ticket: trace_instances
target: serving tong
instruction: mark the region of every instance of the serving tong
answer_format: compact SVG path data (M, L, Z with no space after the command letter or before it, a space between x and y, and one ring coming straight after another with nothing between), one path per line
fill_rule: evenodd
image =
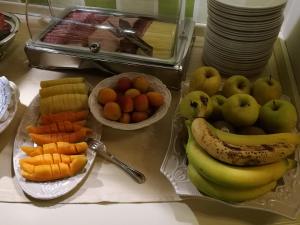
M136 33L132 28L128 21L125 20L120 18L119 21L119 26L114 25L114 24L109 21L108 22L112 29L109 29L109 31L119 38L124 38L131 42L132 43L138 46L146 55L151 56L153 55L153 47L146 42L136 34Z

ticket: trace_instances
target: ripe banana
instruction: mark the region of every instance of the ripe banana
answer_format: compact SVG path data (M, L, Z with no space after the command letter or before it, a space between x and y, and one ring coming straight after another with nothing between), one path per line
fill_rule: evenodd
M213 183L207 180L198 173L197 172L195 168L190 164L188 166L188 176L192 183L196 186L198 190L204 193L209 196L217 198L221 200L222 200L230 202L240 202L253 199L258 197L270 191L275 188L276 185L276 181L274 181L265 185L254 188L244 189L236 189L229 187L223 187Z
M211 129L205 119L201 118L198 118L193 120L191 128L193 136L198 144L207 152L212 156L217 159L224 162L234 165L260 165L272 163L279 161L284 158L292 154L295 150L296 146L293 144L288 143L284 143L264 144L255 145L249 143L249 145L234 145L226 142L218 138L213 129ZM236 135L235 138L239 138L239 135Z
M244 189L257 187L260 186L265 185L282 177L286 171L296 166L296 161L289 159L283 159L278 162L266 165L258 166L244 167L238 166L234 166L220 162L212 157L197 144L193 137L189 126L187 125L189 136L188 142L186 146L186 151L189 162L199 174L208 180L212 182L221 186L228 187Z

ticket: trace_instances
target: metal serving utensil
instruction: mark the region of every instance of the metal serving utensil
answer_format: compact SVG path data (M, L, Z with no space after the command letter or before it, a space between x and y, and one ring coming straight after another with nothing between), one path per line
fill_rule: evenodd
M138 46L146 55L151 56L153 55L153 47L150 45L137 35L135 31L133 31L131 26L126 20L120 19L119 20L119 26L120 27L116 26L109 21L108 22L112 28L112 29L108 30L111 32L117 37L121 38L121 37L125 38L131 42L132 43Z
M94 150L98 154L99 154L106 159L112 162L122 169L129 175L138 183L140 184L144 183L146 179L144 175L140 172L132 168L121 161L108 151L104 143L100 141L93 138L87 138L86 141L90 149Z

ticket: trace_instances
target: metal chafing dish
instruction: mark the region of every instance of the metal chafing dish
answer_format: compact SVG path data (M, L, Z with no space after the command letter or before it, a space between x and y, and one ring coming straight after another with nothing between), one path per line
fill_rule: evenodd
M137 14L108 9L83 6L73 6L65 8L56 15L49 3L50 20L41 32L32 34L29 18L27 21L28 28L32 38L26 43L25 50L31 66L46 69L99 69L109 76L123 72L131 71L148 73L158 77L171 88L180 89L180 83L185 76L190 50L193 41L194 21L190 18L185 18L183 9L185 2L179 1L182 6L178 13L175 17L170 18ZM146 25L141 33L135 26L137 22L144 21ZM70 25L74 27L72 37L77 37L72 40L69 38L70 34L63 29L69 29ZM115 40L119 43L118 47L110 47ZM107 40L102 38L104 32L109 32ZM166 42L167 49L163 49L162 42ZM84 35L77 35L81 28ZM56 36L64 36L65 39L60 39ZM87 16L92 16L93 18L89 20ZM133 50L128 48L128 46L133 46ZM92 38L98 35L98 39ZM118 23L114 24L117 18ZM101 17L107 17L108 19L104 19ZM135 20L136 22L130 23Z
M6 12L2 12L0 11L1 16L3 16L4 20L4 21L8 27L7 31L6 32L2 32L0 29L0 60L4 55L6 50L10 44L11 44L15 37L17 32L18 32L19 28L20 21L19 21L18 17L13 14Z

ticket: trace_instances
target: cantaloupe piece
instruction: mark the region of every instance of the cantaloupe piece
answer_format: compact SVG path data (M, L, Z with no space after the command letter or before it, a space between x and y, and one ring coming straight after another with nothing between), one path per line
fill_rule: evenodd
M50 181L65 178L76 175L78 173L83 169L86 164L87 160L86 156L84 155L76 155L74 156L68 156L65 160L61 156L62 161L66 161L70 160L69 163L59 162L60 163L46 164L34 165L29 163L29 162L24 161L20 162L21 170L21 174L25 179L33 181Z
M34 156L42 154L51 153L57 153L71 155L77 154L81 154L85 153L88 148L88 146L86 142L71 143L67 142L54 142L56 143L51 143L45 144L42 146L32 147L34 146L21 146L21 150L30 156Z

